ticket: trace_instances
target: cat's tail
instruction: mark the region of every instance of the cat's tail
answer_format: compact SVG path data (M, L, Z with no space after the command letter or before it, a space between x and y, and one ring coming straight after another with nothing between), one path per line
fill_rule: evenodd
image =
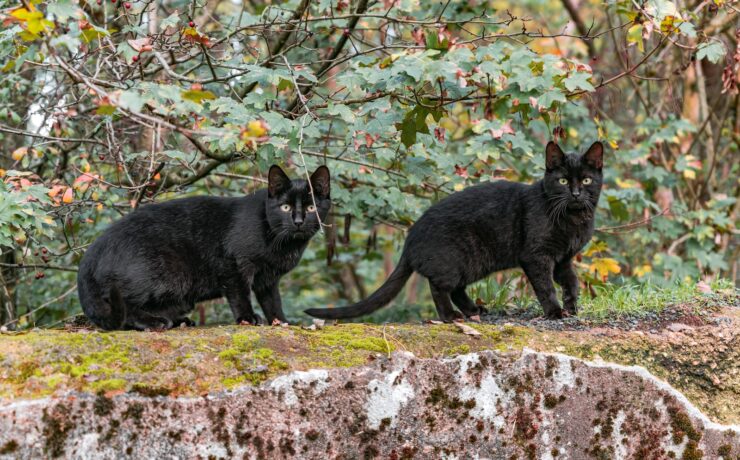
M352 305L338 308L317 308L305 310L307 314L318 318L327 319L343 319L359 317L373 312L388 304L402 289L413 271L403 254L398 265L382 286L367 298Z
M101 315L96 315L93 322L105 330L118 330L123 328L126 320L126 305L122 295L118 287L115 283L112 283L109 290L109 295L107 299L102 300L107 304L108 310L107 314Z

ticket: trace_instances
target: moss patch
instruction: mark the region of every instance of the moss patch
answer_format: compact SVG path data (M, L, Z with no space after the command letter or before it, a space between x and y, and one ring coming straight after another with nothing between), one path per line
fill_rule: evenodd
M299 327L243 327L237 326L177 329L161 333L132 332L89 333L48 330L15 335L0 335L0 345L6 377L0 380L0 398L32 398L44 396L57 391L72 390L92 392L131 391L147 396L195 395L222 390L245 384L257 384L289 370L360 366L377 356L396 351L409 351L421 358L442 358L489 349L518 352L525 346L540 351L560 352L581 358L593 359L597 356L617 363L642 365L680 390L711 417L722 423L740 423L740 410L735 396L740 386L737 370L739 343L715 341L716 349L691 346L694 337L680 343L668 343L661 337L652 337L648 334L624 333L609 335L587 331L542 331L521 326L477 324L472 325L482 334L474 337L464 334L454 325L391 324L387 325L341 324L310 331ZM546 406L557 403L552 397Z

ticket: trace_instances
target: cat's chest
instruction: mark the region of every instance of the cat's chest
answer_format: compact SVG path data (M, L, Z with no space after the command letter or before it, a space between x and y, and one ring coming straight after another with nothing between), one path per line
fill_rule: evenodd
M304 248L296 248L291 250L268 250L264 256L263 265L263 269L273 271L282 274L286 273L296 267L300 261Z
M573 257L589 242L593 233L593 226L590 225L575 227L569 234L566 241L568 242L565 257Z

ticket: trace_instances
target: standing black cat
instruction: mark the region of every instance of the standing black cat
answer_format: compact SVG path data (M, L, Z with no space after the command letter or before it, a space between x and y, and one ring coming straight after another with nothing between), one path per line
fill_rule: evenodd
M370 313L389 303L400 291L411 274L415 271L428 278L434 303L441 321L451 321L463 315L453 310L452 303L467 317L483 312L465 293L466 286L497 271L517 267L523 268L548 318L562 318L563 312L557 298L552 278L562 286L565 311L575 315L578 291L578 280L570 260L591 238L594 228L594 213L602 185L603 145L596 141L584 155L564 154L557 144L550 142L546 148L546 171L543 179L530 185L503 181L481 184L451 195L428 209L410 229L397 267L383 285L366 299L347 307L332 309L308 309L307 314L328 319L352 318Z
M268 176L268 187L249 196L236 198L196 197L175 200L141 207L114 224L89 247L81 263L78 278L78 291L83 311L97 325L105 329L154 329L169 328L182 323L193 324L184 316L194 309L195 302L226 296L237 323L245 321L256 325L263 320L252 309L251 292L255 293L269 324L275 319L285 322L278 285L280 278L295 267L310 239L320 228L319 217L325 219L331 206L329 169L321 165L310 178L310 184L305 180L290 180L278 166L271 166ZM315 200L310 196L312 187Z

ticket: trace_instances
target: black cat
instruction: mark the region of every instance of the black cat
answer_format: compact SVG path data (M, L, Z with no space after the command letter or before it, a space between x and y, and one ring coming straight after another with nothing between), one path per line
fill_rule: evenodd
M390 302L400 291L411 274L417 272L429 280L432 296L440 319L448 322L462 316L452 308L453 302L467 318L484 312L465 293L466 286L494 272L515 267L523 268L548 318L562 318L563 312L557 298L552 278L562 286L565 311L575 315L579 283L571 263L572 258L590 239L594 229L594 213L602 185L603 145L596 141L583 156L563 153L556 143L550 142L546 148L546 171L543 179L530 185L503 181L481 184L451 195L428 209L410 229L397 267L383 285L366 299L347 307L332 309L310 309L305 312L319 318L332 319L351 318L371 313Z
M269 324L275 319L285 322L278 285L280 278L296 266L310 239L320 228L319 217L325 220L330 208L330 174L326 166L320 166L310 178L310 184L305 180L292 180L277 166L271 166L268 176L268 187L249 196L233 198L193 197L144 206L115 223L89 247L81 263L78 278L78 291L83 310L93 323L105 329L164 329L183 323L193 325L186 315L193 310L196 302L226 296L237 323L246 322L258 325L262 320L252 309L251 292L255 293ZM315 203L310 195L313 188Z

